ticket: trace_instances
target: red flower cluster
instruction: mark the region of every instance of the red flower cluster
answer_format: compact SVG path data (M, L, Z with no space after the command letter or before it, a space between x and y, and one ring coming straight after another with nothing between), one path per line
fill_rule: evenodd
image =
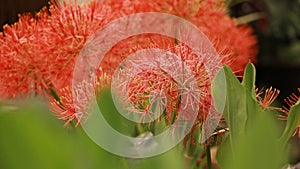
M86 88L81 88L79 92L72 93L70 89L72 78L72 74L77 56L84 46L88 38L111 21L127 15L142 12L162 12L176 15L191 22L204 32L219 53L222 63L230 66L240 76L246 64L250 61L255 62L255 56L257 52L256 39L252 34L252 29L245 25L236 26L235 21L226 15L226 10L223 0L196 0L192 1L186 0L168 0L164 1L158 0L109 0L101 1L93 0L86 4L77 4L73 2L65 2L61 4L51 4L49 11L44 9L33 17L29 15L21 16L19 21L12 26L5 26L3 34L0 38L0 98L7 99L26 96L32 92L41 95L45 93L51 96L52 106L53 111L64 120L68 122L73 119L79 121L85 113L78 114L73 110L75 106L70 96L83 100L80 106L83 110L87 104L88 94L82 94ZM111 77L118 65L132 53L136 51L155 47L174 53L182 59L191 70L197 82L201 96L199 104L200 108L198 118L199 124L205 119L211 103L210 84L209 78L204 66L197 58L190 48L181 42L176 42L172 39L159 35L147 35L127 38L115 45L105 57L97 74L98 78L98 86L109 85ZM149 107L144 100L146 95L152 90L163 90L167 97L166 113L169 118L176 109L179 93L175 83L161 71L152 72L146 71L137 75L131 82L129 90L130 95L129 100L135 105L142 105L142 109Z
M56 69L49 67L50 59L45 56L49 47L52 47L47 44L47 37L42 35L43 29L43 23L36 20L29 15L24 15L20 17L19 22L11 26L4 26L4 35L5 36L1 35L0 58L0 66L1 64L0 73L0 96L3 98L14 98L18 96L24 96L30 94L32 91L36 94L41 94L46 87L49 86L49 77L50 73Z

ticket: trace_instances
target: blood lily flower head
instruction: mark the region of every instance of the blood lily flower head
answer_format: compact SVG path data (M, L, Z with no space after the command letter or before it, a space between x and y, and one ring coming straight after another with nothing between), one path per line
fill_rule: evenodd
M24 97L31 93L40 94L49 93L53 90L61 89L71 84L72 74L75 60L80 51L83 47L88 37L103 26L108 21L110 9L96 1L81 6L70 2L64 2L63 4L55 3L50 3L50 9L43 9L34 16L27 14L21 15L18 22L11 26L5 25L3 35L1 38L1 44L0 48L1 54L0 65L4 65L0 67L0 79L1 97L5 99L15 98L19 96Z
M104 1L111 6L114 11L120 11L115 18L122 16L140 12L159 12L172 14L183 18L195 24L212 42L217 51L221 56L223 63L229 65L236 74L241 75L243 74L243 70L246 64L250 61L255 64L257 51L257 42L256 37L252 35L252 29L246 25L236 25L235 20L229 17L226 12L225 1L223 0L204 0L200 1L194 0L191 1L187 0L168 0L164 1L156 0L148 0L144 1L134 0L120 1Z
M135 110L131 109L129 111L140 113L144 111L143 117L147 118L152 114L156 114L152 110L153 106L161 102L160 106L166 108L164 114L168 122L173 121L174 116L174 112L179 111L180 107L179 106L181 90L176 81L171 75L160 67L165 64L159 59L150 54L153 58L147 58L141 59L142 55L136 60L132 60L129 65L125 66L133 69L124 70L124 66L118 67L122 61L126 61L126 58L132 54L140 50L150 49L159 49L178 57L190 70L193 77L197 83L196 85L201 95L200 102L194 103L193 104L199 105L201 110L199 111L198 120L202 122L208 113L211 102L211 98L209 90L210 86L209 77L203 63L200 61L198 56L185 44L179 41L174 44L174 39L159 35L147 34L126 39L114 46L104 59L101 66L104 67L106 72L112 72L119 69L124 73L130 74L131 80L128 86L128 96L122 96L128 98L128 100L134 106ZM138 69L142 70L137 74L134 72L129 72ZM177 62L168 62L169 66ZM115 63L110 66L107 66L108 63ZM107 71L109 67L113 69L111 71ZM119 86L124 86L124 84L120 82ZM115 56L119 56L118 60ZM118 80L122 82L126 80Z
M9 99L19 97L23 97L33 92L36 94L40 94L43 93L43 89L48 88L49 84L49 75L51 74L51 70L48 66L51 61L46 57L44 57L45 48L50 47L46 42L46 37L42 34L44 26L42 22L37 22L37 20L47 18L47 15L38 15L34 18L29 14L25 14L20 17L18 22L11 26L5 25L3 35L1 35L0 58L0 95L2 99Z
M110 8L104 5L99 1L92 1L87 4L77 4L74 2L65 1L60 4L51 4L49 11L51 16L44 22L47 22L47 30L44 35L47 36L47 43L51 44L52 48L48 50L48 57L52 58L52 67L56 69L56 73L51 76L52 79L56 88L62 88L67 86L71 84L72 76L76 59L80 52L83 48L88 38L92 35L99 29L100 29L111 20L109 15L111 12Z

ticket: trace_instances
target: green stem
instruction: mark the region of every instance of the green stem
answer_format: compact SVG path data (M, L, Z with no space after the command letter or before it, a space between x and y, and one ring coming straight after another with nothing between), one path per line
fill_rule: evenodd
M208 169L212 169L211 153L210 149L210 145L207 145L206 150L207 163Z

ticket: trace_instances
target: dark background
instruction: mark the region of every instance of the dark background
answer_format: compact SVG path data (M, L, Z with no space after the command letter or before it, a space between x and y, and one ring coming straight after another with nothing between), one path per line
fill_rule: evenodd
M254 29L259 43L259 50L257 66L257 86L260 88L264 87L265 88L272 86L282 91L279 97L280 101L282 102L284 98L295 92L297 95L297 90L300 86L300 62L300 1L296 0L231 0L229 11L232 17L238 17L257 12L264 14L262 18L253 21L249 23Z
M18 17L18 14L22 14L26 12L30 12L34 13L35 11L39 11L43 6L48 5L48 0L0 0L0 21L1 29L0 29L2 32L2 25L7 24L11 24L17 21Z

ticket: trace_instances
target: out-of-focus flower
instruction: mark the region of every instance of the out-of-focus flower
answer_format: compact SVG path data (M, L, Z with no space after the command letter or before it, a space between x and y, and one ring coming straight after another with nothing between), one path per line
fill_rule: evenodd
M74 63L77 56L83 47L88 37L104 26L109 20L111 12L109 8L103 5L98 1L93 1L88 4L78 5L76 3L66 2L62 4L51 4L49 10L45 8L34 16L28 14L21 15L18 22L11 26L4 26L3 37L1 34L1 40L0 53L1 51L0 68L0 92L1 98L8 99L26 96L31 93L40 94L46 92L51 94L51 90L58 90L71 84Z
M196 15L196 21L192 22L198 26L208 37L213 43L217 51L221 56L223 63L229 65L236 74L242 76L244 68L249 61L254 62L256 61L257 48L256 45L257 42L256 37L252 35L252 29L246 25L236 26L235 21L226 14L226 9L224 5L225 1L221 0L208 0L202 2Z
M53 46L55 50L49 50L48 57L52 57L52 67L56 69L56 73L51 76L52 81L54 81L56 89L62 88L71 84L72 76L75 64L76 59L80 52L83 48L88 38L105 25L107 24L110 19L110 15L111 11L110 8L102 4L101 5L101 1L92 1L87 4L83 4L79 5L73 2L66 2L58 5L52 4L49 9L51 17L46 21L48 26L44 36L47 36L47 42Z
M243 74L243 70L245 66L249 61L256 62L257 46L257 42L256 37L252 35L252 29L245 24L237 26L234 19L230 18L227 14L224 0L200 0L202 1L194 0L190 1L186 0L168 0L164 1L156 0L144 0L146 1L133 0L119 1L109 0L105 2L111 6L114 11L121 11L115 15L116 18L121 15L127 15L140 12L160 12L173 14L188 20L197 26L212 42L217 51L221 56L222 62L230 66L236 74L241 76Z

